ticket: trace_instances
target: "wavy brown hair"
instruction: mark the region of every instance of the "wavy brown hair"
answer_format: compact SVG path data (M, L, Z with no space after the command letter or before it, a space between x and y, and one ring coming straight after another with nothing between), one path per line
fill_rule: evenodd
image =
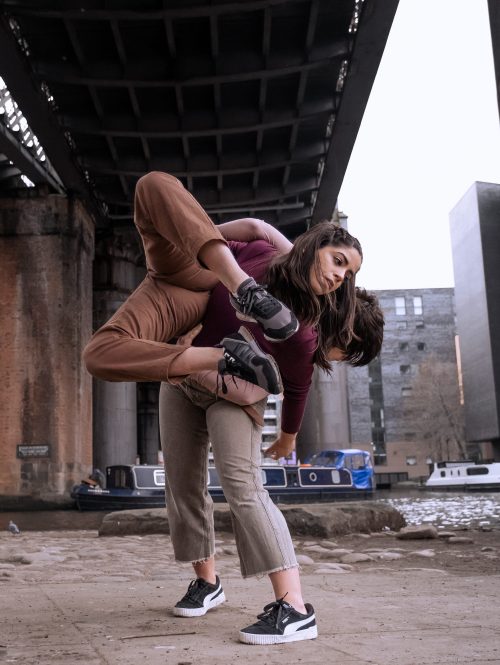
M328 360L328 351L332 344L346 350L353 337L353 327L356 299L354 277L346 280L336 291L323 295L316 295L310 285L311 268L320 276L318 250L326 246L341 247L353 247L363 258L360 242L346 230L332 222L322 222L312 227L296 239L290 252L286 255L278 257L269 267L267 277L267 285L271 293L287 305L302 323L316 327L318 331L318 346L315 357L315 363L328 371L332 368Z
M385 321L383 311L375 294L368 292L362 288L356 287L356 305L353 328L353 337L345 352L344 361L355 367L366 365L374 359L379 353L382 346ZM330 342L330 347L336 345Z

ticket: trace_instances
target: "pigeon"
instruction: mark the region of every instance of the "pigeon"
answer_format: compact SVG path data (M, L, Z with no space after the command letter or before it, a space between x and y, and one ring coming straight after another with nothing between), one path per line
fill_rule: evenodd
M9 532L13 535L17 535L20 534L20 530L16 524L11 520L9 522L8 528Z

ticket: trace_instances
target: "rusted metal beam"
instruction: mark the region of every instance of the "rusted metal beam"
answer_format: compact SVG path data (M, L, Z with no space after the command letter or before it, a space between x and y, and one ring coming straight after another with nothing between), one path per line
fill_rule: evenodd
M6 16L0 16L0 61L2 65L2 75L13 97L21 109L33 131L44 148L47 156L66 189L79 195L88 203L89 209L97 216L101 216L102 210L93 197L83 171L75 160L75 156L55 115L50 106L48 97L34 80L27 57L23 54Z

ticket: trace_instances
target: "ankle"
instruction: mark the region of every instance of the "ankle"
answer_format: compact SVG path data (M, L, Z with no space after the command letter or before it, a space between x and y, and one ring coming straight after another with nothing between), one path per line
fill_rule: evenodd
M307 610L301 596L291 596L288 593L284 599L284 601L290 605L298 612L302 614L307 614Z
M212 575L207 575L201 576L201 580L202 579L206 582L211 585L215 585L216 581L216 575L214 574Z
M245 289L246 291L246 287L250 284L255 283L255 280L247 275L246 274L244 279L238 282L238 283L232 292L233 297L237 297L242 294L240 294L240 290L243 285L245 285Z
M300 613L303 614L307 614L307 610L304 603L302 602L300 603L291 603L295 610Z

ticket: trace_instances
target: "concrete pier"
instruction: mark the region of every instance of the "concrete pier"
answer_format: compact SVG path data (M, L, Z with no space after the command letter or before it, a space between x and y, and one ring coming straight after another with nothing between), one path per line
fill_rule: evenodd
M93 222L78 202L59 195L46 195L36 190L26 190L25 197L0 199L0 327L2 334L0 349L1 380L0 385L0 499L3 505L8 504L60 501L90 468L92 449L91 413L91 380L80 360L82 350L91 333L92 319L92 262L94 235Z
M137 455L137 391L135 382L109 382L93 379L93 465L104 472L107 465L135 463ZM137 286L137 266L138 252L136 246L126 242L122 242L115 235L101 239L97 244L94 271L94 330L107 322Z

